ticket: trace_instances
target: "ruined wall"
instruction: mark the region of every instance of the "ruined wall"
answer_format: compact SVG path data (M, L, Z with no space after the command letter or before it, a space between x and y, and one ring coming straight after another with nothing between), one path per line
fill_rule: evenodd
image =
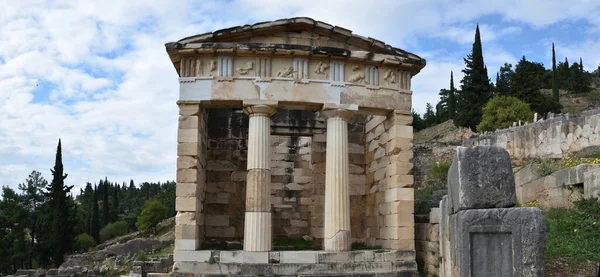
M420 272L423 272L427 274L426 276L438 276L439 272L440 262L440 218L441 220L440 208L432 208L430 215L430 221L427 223L415 223L415 237L416 259Z
M366 242L371 245L379 245L385 248L408 250L414 250L414 200L413 177L410 172L412 168L411 160L413 156L412 147L413 126L408 126L412 121L412 116L393 112L386 116L372 116L365 125L366 139L366 198L365 205L366 217L365 228Z
M464 146L490 145L502 147L509 151L512 161L521 161L533 158L558 158L594 146L600 146L600 110L591 110L583 113L581 116L560 115L553 118L540 121L522 126L514 127L480 135L464 142Z

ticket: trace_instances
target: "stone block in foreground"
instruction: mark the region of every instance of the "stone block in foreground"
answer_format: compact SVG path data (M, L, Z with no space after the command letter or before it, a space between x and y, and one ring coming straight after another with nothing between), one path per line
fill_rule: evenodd
M451 166L448 173L448 194L450 202L450 212L455 213L461 210L474 209L501 208L512 207L516 204L515 183L509 153L504 149L499 147L489 146L477 146L475 147L458 147Z
M511 276L515 277L528 276L544 276L544 257L546 230L542 214L540 208L502 208L500 209L485 209L460 211L450 216L449 221L452 268L452 276L491 277L500 277Z

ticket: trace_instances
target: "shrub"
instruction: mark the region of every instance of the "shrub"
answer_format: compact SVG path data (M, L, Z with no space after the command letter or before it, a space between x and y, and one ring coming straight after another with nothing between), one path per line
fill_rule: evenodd
M505 96L496 96L490 100L483 109L483 113L481 122L477 127L478 132L491 131L498 129L510 127L513 122L524 121L531 121L533 118L533 113L530 108L529 105L515 97Z
M166 208L159 200L155 200L145 202L144 208L141 213L138 217L137 221L136 226L140 231L145 232L149 232L155 235L157 230L156 228L158 224L167 217L168 212Z
M442 183L445 184L447 183L447 178L450 165L448 162L435 162L430 170L428 174L429 179L437 180Z
M117 222L111 223L105 226L100 232L100 238L102 242L124 235L128 233L129 229L128 223L123 221L119 221Z
M73 244L74 250L78 251L79 252L85 252L87 251L96 245L96 243L92 236L89 235L85 233L83 233L75 237Z

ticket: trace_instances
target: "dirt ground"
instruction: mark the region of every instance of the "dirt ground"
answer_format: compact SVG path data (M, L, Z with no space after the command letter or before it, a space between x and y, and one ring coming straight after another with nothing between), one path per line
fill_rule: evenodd
M571 264L567 263L564 259L558 258L546 259L545 276L548 277L595 277L596 272L596 263L591 261L587 261L582 263L576 264Z

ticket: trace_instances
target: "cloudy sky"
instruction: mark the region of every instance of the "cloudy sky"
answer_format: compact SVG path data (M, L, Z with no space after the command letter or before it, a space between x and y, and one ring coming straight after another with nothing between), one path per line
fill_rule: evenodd
M65 170L69 175L66 182L77 187L107 176L111 180L162 181L174 179L175 172L178 81L164 48L164 43L192 35L222 28L289 17L306 16L350 29L361 35L373 37L426 58L428 65L420 74L413 78L414 108L422 113L426 102L437 103L439 89L448 87L450 70L454 71L457 84L462 77L463 57L470 52L476 23L480 23L485 61L492 77L503 62L515 63L522 55L549 66L551 59L551 43L555 41L558 59L568 57L572 62L582 57L586 68L596 68L600 62L600 0L510 0L500 1L401 0L380 1L304 0L300 1L264 0L210 1L149 0L145 1L58 1L0 0L0 154L0 185L15 187L33 170L38 170L50 181L58 137L62 138Z

